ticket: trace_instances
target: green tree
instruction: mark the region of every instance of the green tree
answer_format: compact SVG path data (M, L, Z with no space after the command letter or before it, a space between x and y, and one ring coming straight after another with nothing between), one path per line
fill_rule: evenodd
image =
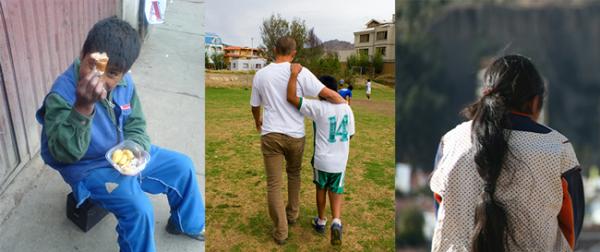
M354 54L350 55L347 59L347 66L349 70L353 73L358 74L363 74L368 73L369 70L371 66L371 62L368 55L363 53L357 53L359 54Z
M356 54L352 54L347 57L347 65L349 69L350 69L355 66L358 65L358 58Z
M324 73L331 75L338 76L341 68L341 66L338 55L335 53L327 53L325 56L320 59L320 67Z
M354 82L355 78L355 75L347 65L345 68L340 69L339 74L339 79L343 79L345 83L356 83Z
M209 59L208 53L205 50L205 55L204 60L205 64L205 68L210 69L212 68L212 66Z
M218 70L227 68L226 67L224 58L224 54L220 53L216 53L211 56L211 59L213 62L214 69Z
M294 18L290 23L289 31L287 35L291 36L295 40L297 53L296 58L298 58L302 59L304 56L304 47L307 40L307 28L304 20L302 20L298 18Z
M318 58L311 60L309 64L305 65L308 68L317 76L325 75L329 75L340 78L340 62L336 53L328 53L323 56L319 56Z
M290 34L290 26L288 21L283 18L280 14L272 14L269 18L264 20L260 28L261 37L263 45L266 50L265 52L268 59L273 60L274 58L274 54L273 50L275 46L277 39Z
M376 74L380 74L383 70L384 63L383 56L382 54L378 52L373 57L371 63L371 65L373 69Z
M275 46L277 39L284 36L291 36L296 41L297 47L297 57L302 58L304 53L303 51L307 36L307 28L304 20L297 18L293 19L291 22L285 19L279 14L272 14L269 18L264 20L260 28L261 38L263 43L262 47L266 48L265 54L270 61L275 59L273 50Z

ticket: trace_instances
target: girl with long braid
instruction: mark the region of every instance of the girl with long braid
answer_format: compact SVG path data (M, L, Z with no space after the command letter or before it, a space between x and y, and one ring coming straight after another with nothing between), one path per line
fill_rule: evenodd
M543 80L533 64L524 56L508 55L496 60L485 70L483 96L463 110L463 114L468 120L445 134L441 140L430 185L435 197L437 217L431 251L465 251L482 252L525 251L572 251L582 226L584 204L581 171L572 146L567 138L555 130L537 123L543 103L546 90Z

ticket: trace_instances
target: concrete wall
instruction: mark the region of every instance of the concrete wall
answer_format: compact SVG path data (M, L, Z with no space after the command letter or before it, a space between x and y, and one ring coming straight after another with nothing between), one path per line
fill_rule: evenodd
M127 21L130 25L136 29L138 29L138 13L140 5L141 0L120 0L118 4L118 8L120 9L120 12L118 12L123 20Z

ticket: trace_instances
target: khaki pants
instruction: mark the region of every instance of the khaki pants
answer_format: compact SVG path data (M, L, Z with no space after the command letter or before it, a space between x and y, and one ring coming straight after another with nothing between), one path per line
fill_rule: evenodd
M299 202L301 178L300 179L302 159L305 141L304 137L300 138L294 138L283 134L275 133L269 133L261 137L261 148L265 164L265 168L267 177L267 195L269 214L273 221L274 225L273 237L278 240L283 240L288 238L288 220L294 222L298 219L299 209ZM288 181L288 203L285 208L281 190L283 186L283 162L285 158L286 164L286 170Z

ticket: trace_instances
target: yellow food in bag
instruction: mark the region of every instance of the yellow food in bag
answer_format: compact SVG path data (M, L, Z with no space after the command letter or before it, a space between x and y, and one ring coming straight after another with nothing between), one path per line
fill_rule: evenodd
M119 149L118 149L114 151L112 155L112 161L116 163L117 163L121 160L123 156L123 152Z

